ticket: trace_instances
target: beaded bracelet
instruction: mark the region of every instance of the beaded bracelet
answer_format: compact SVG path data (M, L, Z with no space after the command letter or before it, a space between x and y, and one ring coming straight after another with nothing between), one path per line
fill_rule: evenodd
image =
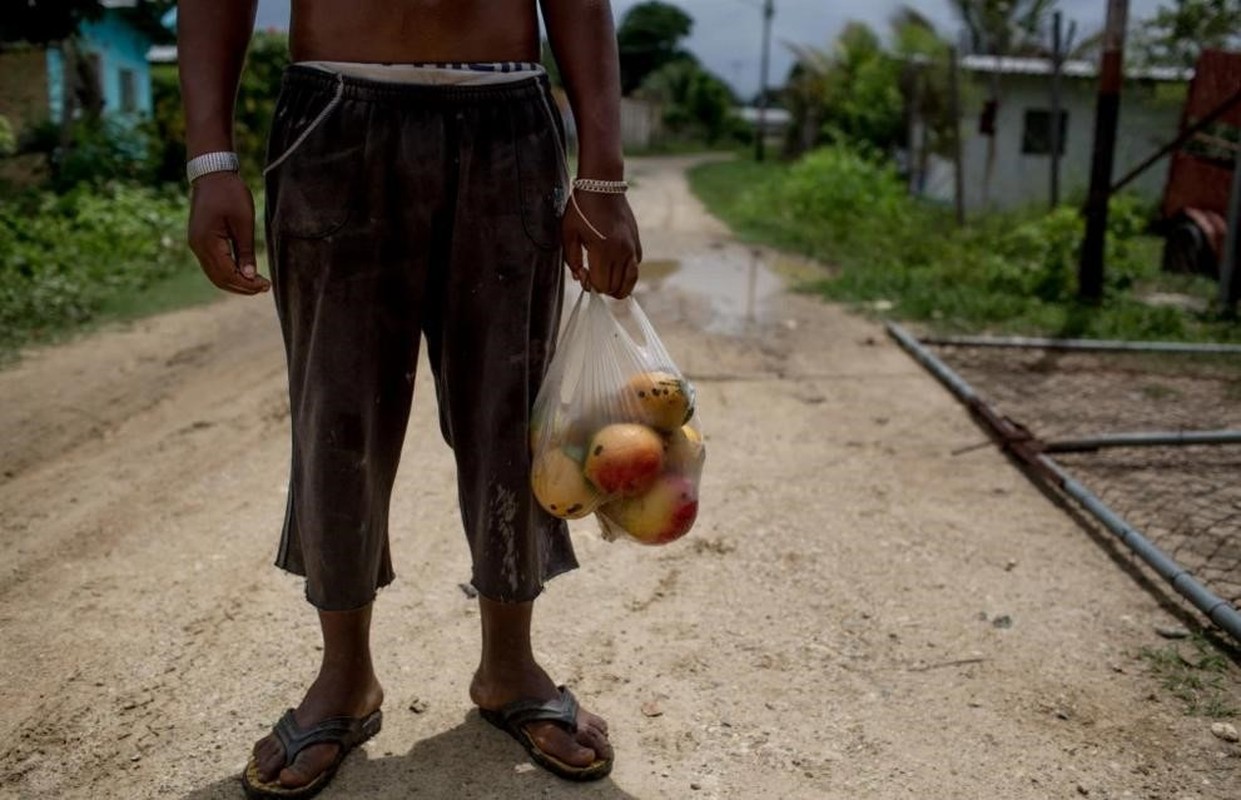
M621 180L617 181L582 178L573 180L573 188L580 191L605 194L625 194L630 186L627 181Z

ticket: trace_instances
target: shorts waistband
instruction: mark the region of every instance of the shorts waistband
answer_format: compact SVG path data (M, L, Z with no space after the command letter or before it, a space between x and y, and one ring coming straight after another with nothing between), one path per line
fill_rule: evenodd
M413 102L423 104L472 104L502 101L528 101L538 98L551 88L545 73L532 73L524 79L498 84L414 84L377 81L295 64L286 68L283 78L283 87L312 89L339 95L342 99L365 102L405 104Z

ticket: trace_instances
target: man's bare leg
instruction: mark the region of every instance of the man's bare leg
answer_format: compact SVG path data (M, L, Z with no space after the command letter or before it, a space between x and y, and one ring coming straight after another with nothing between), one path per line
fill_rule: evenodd
M374 672L369 644L372 604L360 609L346 612L319 612L324 645L322 662L318 676L294 713L298 725L303 728L334 716L364 717L378 709L383 702L383 691ZM284 749L272 733L255 744L254 751L261 779L268 783L278 776L280 784L289 788L307 785L332 763L340 747L334 744L318 744L305 748L288 767L284 767Z
M495 711L518 699L548 700L557 697L557 685L534 659L530 637L533 602L514 604L499 603L480 597L482 632L482 651L480 664L470 687L471 700L481 708ZM529 723L527 729L540 749L570 765L586 767L597 758L611 758L612 750L607 735L607 723L601 718L584 710L578 709L578 732L574 735L552 722Z

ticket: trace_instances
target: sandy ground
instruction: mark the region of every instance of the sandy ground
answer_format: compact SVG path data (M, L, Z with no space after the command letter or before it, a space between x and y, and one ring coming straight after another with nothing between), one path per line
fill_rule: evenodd
M398 580L376 608L375 653L388 698L385 731L351 759L325 797L870 798L1237 798L1239 749L1212 736L1207 720L1188 717L1145 671L1138 650L1163 644L1152 628L1176 621L1175 611L1101 539L1093 538L990 448L961 408L870 322L807 298L772 292L772 278L689 195L678 159L637 162L634 198L653 270L642 296L683 368L696 378L709 451L699 526L687 540L661 550L601 541L590 521L574 527L583 569L553 582L537 609L537 650L553 673L610 720L619 758L613 778L588 788L560 783L526 763L519 748L471 714L466 687L477 656L477 611L458 585L469 575L448 451L437 434L433 394L422 377L392 512ZM318 634L297 582L270 567L284 502L288 449L283 360L270 300L230 299L34 353L0 377L0 796L24 798L233 798L248 747L297 696L314 672Z

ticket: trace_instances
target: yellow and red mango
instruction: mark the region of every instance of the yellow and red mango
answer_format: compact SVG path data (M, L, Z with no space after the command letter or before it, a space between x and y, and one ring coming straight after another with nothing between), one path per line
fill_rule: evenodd
M611 424L596 432L588 447L585 462L585 477L605 495L630 497L643 493L654 483L664 467L664 442L656 432L646 426L632 423Z
M550 513L563 519L577 519L593 513L604 499L586 479L582 471L581 464L560 448L545 451L536 458L532 468L531 479L532 488L536 498L542 507Z
M670 373L658 371L637 374L626 384L624 406L640 409L643 421L662 432L672 432L677 430L689 420L693 412L692 393L686 381Z
M680 538L688 532L695 522L698 509L697 488L693 481L680 475L668 474L660 477L651 489L641 496L614 501L604 506L601 512L639 542L650 545L665 544Z
M685 475L694 474L701 466L705 457L705 449L701 435L695 428L686 425L668 435L665 456L665 465L667 470Z

